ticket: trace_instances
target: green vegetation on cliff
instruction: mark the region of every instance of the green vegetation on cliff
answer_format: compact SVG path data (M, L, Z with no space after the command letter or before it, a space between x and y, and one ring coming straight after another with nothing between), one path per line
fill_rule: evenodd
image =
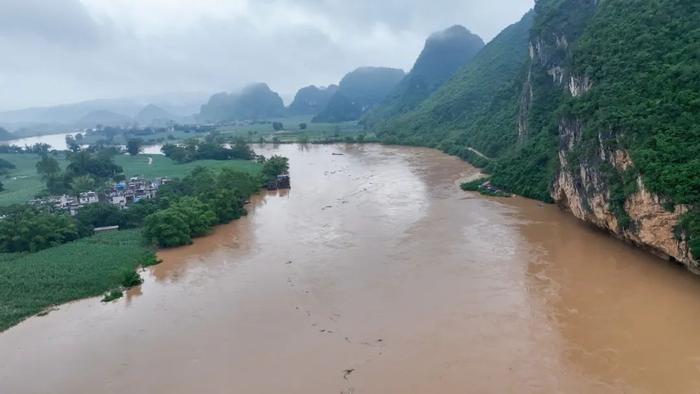
M522 88L520 78L526 62L529 31L532 21L532 15L528 14L519 22L507 28L483 48L469 64L460 71L414 111L394 117L377 128L385 142L421 145L436 147L461 156L467 155L466 145L472 146L489 156L493 156L514 142L514 136L502 130L513 130L517 113L517 98ZM481 126L488 122L495 130L485 130ZM505 140L498 142L490 141L485 135Z
M659 195L668 209L679 203L692 207L680 223L679 235L688 237L694 256L700 255L700 55L700 3L678 0L597 1L593 0L538 0L532 14L505 30L482 50L474 60L414 111L394 118L379 126L378 131L384 142L433 146L467 159L487 170L493 185L519 194L550 201L551 188L558 171L568 171L580 193L589 193L591 187L604 187L609 193L611 209L625 229L631 226L625 205L628 196L638 190L635 180L640 176L648 190ZM619 150L630 152L633 166L623 171L611 164L610 154ZM601 176L600 180L581 179L579 164ZM559 152L566 154L566 168L560 168ZM474 148L492 159L487 160L473 152Z
M550 78L543 70L529 69L528 46L534 13L530 12L517 23L508 27L481 50L472 61L414 111L394 118L378 127L383 142L431 146L466 159L493 172L491 180L497 186L528 196L547 200L549 183L556 169L556 125L552 123L549 115L560 92L554 88ZM536 132L528 138L519 138L518 123L523 87L529 75L532 84L543 85L546 89L533 89L528 119ZM486 160L473 152L471 147L496 160Z
M578 98L569 100L566 110L568 116L581 119L585 125L579 156L590 156L598 145L600 132L605 136L605 144L614 149L623 149L629 152L633 161L635 174L640 174L648 190L665 198L669 204L684 204L696 207L683 222L690 235L695 257L700 255L700 158L700 3L675 0L632 0L623 2L601 2L595 16L578 42L572 56L572 74L578 78L586 78L593 82L590 91Z

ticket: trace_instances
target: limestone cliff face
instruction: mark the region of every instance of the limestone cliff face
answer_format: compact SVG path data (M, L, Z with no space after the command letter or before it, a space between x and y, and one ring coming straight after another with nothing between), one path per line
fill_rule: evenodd
M626 151L609 149L602 143L598 147L597 156L575 164L566 159L576 146L577 140L580 136L582 126L579 122L563 121L560 125L560 142L559 153L560 168L551 190L551 195L555 202L578 218L607 231L619 238L631 242L664 258L669 258L682 263L695 272L700 272L700 264L691 254L686 240L681 236L677 235L676 228L682 215L687 211L687 207L678 204L671 212L665 208L662 199L646 190L641 176L636 179L636 192L625 198L623 209L629 219L629 225L622 226L617 215L613 213L611 197L611 185L607 175L601 169L606 163L616 170L621 172L633 168L634 164Z
M644 180L639 176L626 181L624 186L633 193L620 193L623 174L633 174L634 163L629 154L619 143L620 136L610 130L587 130L588 145L581 149L585 139L582 134L586 126L582 120L563 117L558 120L559 142L558 150L559 168L551 185L550 194L554 201L580 219L661 256L681 262L693 271L700 272L700 262L690 252L684 236L676 231L680 218L689 208L682 206L675 206L672 211L666 207L662 198L649 192L644 185ZM582 15L578 21L567 21L568 31L557 30L562 25L552 24L552 29L542 29L531 36L528 77L524 83L518 120L518 130L520 137L527 133L533 83L530 76L537 69L551 77L549 82L569 97L578 98L595 88L595 81L586 75L576 75L568 69L571 47L583 30L588 18L593 15L598 2L590 0L583 0L569 3L571 8L578 7L571 15ZM598 132L598 145L591 144L591 132Z

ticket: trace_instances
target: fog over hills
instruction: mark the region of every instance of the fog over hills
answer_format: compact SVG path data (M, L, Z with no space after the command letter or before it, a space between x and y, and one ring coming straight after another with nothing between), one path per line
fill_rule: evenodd
M339 84L338 91L334 94L326 108L313 119L317 122L334 122L354 120L359 119L363 114L379 105L405 76L404 70L384 67L361 67L345 75Z
M284 104L279 94L271 90L267 84L263 83L256 83L246 87L239 92L231 93L218 93L212 96L207 103L202 106L198 118L201 122L215 122L237 120L262 119L270 117L284 116L285 110Z
M191 116L199 111L201 105L206 102L209 95L205 93L173 93L168 94L128 98L100 99L55 106L30 108L12 111L0 112L0 125L11 131L40 132L60 132L80 126L88 115L97 111L107 111L114 114L118 114L132 119L147 106L153 104L177 117Z
M331 99L338 89L338 85L331 85L327 87L319 87L312 85L300 89L295 96L293 101L288 108L288 114L293 115L315 115L325 109Z
M381 105L365 117L366 123L372 124L398 113L403 113L411 110L449 79L456 71L467 64L484 46L483 40L461 25L455 25L444 30L432 34L427 38L424 48L415 63L412 69Z
M0 2L0 52L6 54L0 64L0 96L0 111L40 107L48 107L106 97L138 97L170 92L204 91L210 94L220 91L235 91L254 81L264 81L285 97L291 98L298 89L312 84L326 86L337 82L348 71L367 64L409 69L430 33L453 24L463 24L487 41L533 6L533 0L433 0L380 1L282 0L259 1L245 0L205 0L194 2L186 0L151 0L129 1L97 0L5 0ZM173 113L179 113L148 99L142 106L154 103ZM138 109L124 115L134 116Z

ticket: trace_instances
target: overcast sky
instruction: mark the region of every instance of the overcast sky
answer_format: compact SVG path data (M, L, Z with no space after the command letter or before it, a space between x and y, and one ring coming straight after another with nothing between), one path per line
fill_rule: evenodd
M534 4L531 0L0 0L0 110L64 103L95 98L120 97L173 92L211 92L235 90L250 82L265 81L288 100L300 86L335 83L348 71L363 65L389 66L409 69L421 49L427 34L460 23L488 41L506 26L518 20Z

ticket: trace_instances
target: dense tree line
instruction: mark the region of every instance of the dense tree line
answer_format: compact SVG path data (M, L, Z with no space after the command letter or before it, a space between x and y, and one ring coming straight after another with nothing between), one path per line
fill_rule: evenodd
M55 158L46 153L42 153L40 159L36 164L36 171L46 183L46 195L57 195L69 193L76 194L87 191L108 180L118 178L124 170L113 162L113 156L119 152L113 148L79 149L74 152L67 152L66 157L69 162L65 170L61 170L59 163Z
M201 236L207 234L215 224L225 223L238 218L245 214L244 203L248 197L260 188L260 179L244 173L230 169L223 169L218 172L204 167L197 167L191 174L184 178L163 186L159 198L161 205L166 207L146 217L144 227L144 235L147 240L162 247L172 247L190 243L193 237Z
M95 227L118 226L122 229L144 227L144 235L147 241L162 247L170 247L190 243L192 238L207 234L214 225L225 223L245 215L244 202L260 188L262 178L228 168L216 171L203 167L198 167L182 180L176 179L162 186L157 198L137 202L125 209L106 203L91 204L81 208L74 218L65 213L53 211L49 208L35 207L28 205L16 205L0 209L0 252L33 252L58 245L91 235ZM278 163L274 167L279 169L281 159L273 158L269 163Z
M51 213L44 210L27 206L18 205L2 209L3 218L0 222L0 252L33 252L65 243L79 238L78 225L68 214Z
M225 138L215 133L211 133L203 140L192 138L179 145L175 144L165 144L161 149L164 155L179 163L184 163L199 160L230 160L234 159L249 160L255 158L255 153L249 146L244 139L240 138L236 139L232 144L227 144Z

